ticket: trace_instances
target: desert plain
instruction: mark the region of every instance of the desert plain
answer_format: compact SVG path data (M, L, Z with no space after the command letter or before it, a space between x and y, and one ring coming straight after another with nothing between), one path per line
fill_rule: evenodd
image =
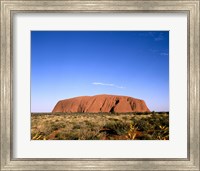
M130 97L124 96L102 95L95 96L83 96L59 101L55 106L51 113L31 113L31 139L34 140L169 140L169 112L158 112L150 111L143 100L137 99Z

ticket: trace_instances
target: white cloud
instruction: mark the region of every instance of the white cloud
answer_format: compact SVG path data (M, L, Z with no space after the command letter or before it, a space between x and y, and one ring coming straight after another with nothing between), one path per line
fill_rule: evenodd
M114 84L104 83L98 82L94 82L91 84L95 85L108 86L119 88L123 89L124 88L126 87L116 85Z
M157 55L166 56L167 56L170 54L166 51L169 51L167 49L162 51L161 50L153 49L149 49L149 51Z
M158 34L160 35L154 36L154 40L156 41L160 41L164 39L164 37L162 33Z
M164 56L168 56L170 54L166 53L162 52L164 53L160 53L160 55Z
M163 33L158 33L155 31L156 32L152 31L154 32L144 32L139 35L146 37L151 37L156 41L160 41L164 40L164 36Z

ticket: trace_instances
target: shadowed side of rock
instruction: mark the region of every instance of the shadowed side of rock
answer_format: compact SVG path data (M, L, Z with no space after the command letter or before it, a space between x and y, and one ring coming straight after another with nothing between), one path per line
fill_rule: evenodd
M146 105L146 103L142 100L126 96L106 95L98 95L94 96L82 96L68 99L59 101L54 108L52 112L55 113L55 112L78 113L118 113L139 112L150 112L150 111Z

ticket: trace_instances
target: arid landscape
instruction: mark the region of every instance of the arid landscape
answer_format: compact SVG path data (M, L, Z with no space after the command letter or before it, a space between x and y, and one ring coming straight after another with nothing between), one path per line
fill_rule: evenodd
M54 114L50 113L32 114L31 117L31 139L34 140L169 140L169 114L165 112L155 113L157 112L149 112L147 113L125 113L121 114L101 113L60 113Z
M79 30L47 31L43 30L39 31L31 31L31 107L30 111L31 119L31 140L169 140L169 36L169 31L164 31L102 30Z
M52 112L53 113L32 113L31 118L31 139L34 140L169 140L169 116L168 112L162 112L158 113L154 112L150 112L144 100L134 98L127 96L100 94L102 95L88 96L82 96L61 100L56 104Z

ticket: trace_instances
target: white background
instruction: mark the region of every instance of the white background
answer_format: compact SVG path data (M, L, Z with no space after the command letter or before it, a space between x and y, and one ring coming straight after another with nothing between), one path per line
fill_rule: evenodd
M13 62L14 70L13 75L14 81L13 98L14 96L13 131L13 145L14 158L186 158L187 156L187 21L186 14L115 14L85 14L16 14L14 17L14 56ZM133 30L137 31L146 30L150 31L163 30L170 32L170 51L169 55L170 59L170 131L170 140L166 141L152 140L147 141L143 140L129 141L130 140L107 141L93 140L89 141L79 140L63 140L61 141L57 140L39 141L30 139L30 66L30 30Z

